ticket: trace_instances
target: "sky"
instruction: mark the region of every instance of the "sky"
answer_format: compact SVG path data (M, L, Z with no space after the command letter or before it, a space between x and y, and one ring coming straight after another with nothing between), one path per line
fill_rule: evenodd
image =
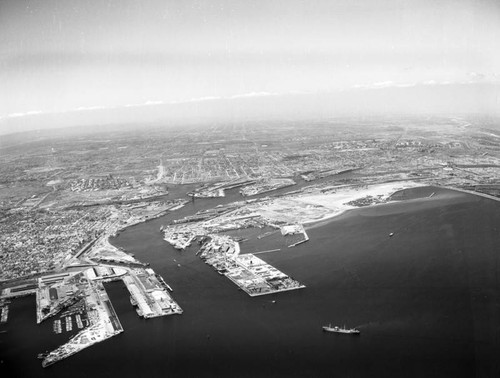
M500 82L500 0L331 0L325 1L303 0L210 0L206 1L180 0L0 0L0 132L13 129L17 118L73 112L76 116L96 110L262 97L331 93L372 89L459 84L494 83Z

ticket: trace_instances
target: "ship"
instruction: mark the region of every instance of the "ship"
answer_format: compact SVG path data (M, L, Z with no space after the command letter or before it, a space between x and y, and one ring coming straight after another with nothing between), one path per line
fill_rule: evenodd
M336 326L332 327L331 324L330 325L322 327L323 331L328 332L340 333L347 334L356 334L354 335L360 334L360 331L354 328L348 329L344 327L340 327Z

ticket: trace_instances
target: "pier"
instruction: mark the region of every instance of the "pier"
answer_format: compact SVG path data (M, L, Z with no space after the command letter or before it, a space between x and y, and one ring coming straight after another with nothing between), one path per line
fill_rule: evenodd
M173 299L168 291L173 291L169 285L164 281L162 277L157 274L151 269L135 269L130 271L127 275L122 278L131 296L131 301L132 305L137 306L137 312L139 316L146 318L150 318L168 315L178 314L182 314L183 310Z
M57 348L46 355L42 362L42 367L47 367L86 348L123 332L123 329L110 302L102 282L93 282L87 277L85 294L85 299L88 310L88 327L83 329L66 343ZM66 331L71 331L73 327L71 316L65 316L65 325ZM58 333L62 332L61 320L54 320L54 331ZM77 317L77 325L79 329L84 326L80 318Z
M239 243L227 236L212 235L212 240L206 244L200 249L201 253L200 257L209 265L213 267L220 274L224 275L250 296L257 296L304 288L305 286L262 260L253 254L248 254L240 255ZM264 251L259 253L279 251L280 249Z
M275 249L267 250L256 252L254 252L253 255L257 255L260 254L276 252L281 251L281 249L279 248Z
M5 323L8 321L9 309L9 303L11 302L5 301L1 301L0 304L0 309L1 313L0 318L0 323Z

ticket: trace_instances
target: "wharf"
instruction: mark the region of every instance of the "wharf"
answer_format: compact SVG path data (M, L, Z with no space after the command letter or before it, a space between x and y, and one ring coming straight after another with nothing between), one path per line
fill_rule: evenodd
M69 316L65 318L65 327L67 332L72 331L73 328L71 316L70 318Z
M261 296L278 293L295 290L301 289L307 287L304 285L299 284L301 285L296 286L277 289L271 289L263 291L255 291L255 289L248 289L245 287L240 285L237 280L233 279L230 275L226 275L229 279L237 285L245 292L251 297L256 297Z
M87 279L87 285L85 299L88 310L87 316L88 316L89 327L83 329L66 343L47 354L42 362L42 367L47 367L86 348L123 332L123 329L102 283L103 282L93 282ZM66 331L72 330L72 318L68 315L65 319ZM62 329L61 321L57 319L54 323L54 329L58 334ZM80 323L77 317L77 324L80 329Z
M24 284L12 287L6 288L3 289L0 296L0 300L12 298L12 299L21 297L29 295L35 294L37 289L38 289L38 285L35 283L32 283L28 284Z
M81 329L83 328L83 324L82 321L80 313L79 315L78 313L75 317L77 325L78 328Z
M240 249L239 244L227 236L224 237L212 235L212 240L201 248L202 252L201 257L207 264L212 266L217 271L228 278L249 295L256 296L264 295L304 288L305 286L262 260L253 254L249 254L239 255Z
M99 322L85 329L80 332L66 343L47 355L42 362L42 366L45 368L84 349L109 338L119 333L123 332L123 329L120 330L108 331L107 326L104 322Z
M171 244L175 248L179 250L183 250L191 245L191 243L195 240L199 233L195 232L192 230L187 228L185 229L179 229L170 227L166 227L162 230L164 234L164 240Z
M50 317L55 315L65 308L69 307L74 304L80 300L84 297L84 293L78 289L67 296L60 299L51 300L47 297L51 294L47 294L56 289L47 287L41 287L37 292L36 298L37 304L37 323L40 323Z
M268 253L277 252L282 250L279 248L275 249L267 250L256 252L254 252L253 255Z
M302 240L301 240L288 246L288 248L291 248L306 242L310 239L304 239Z
M62 329L61 320L59 319L55 319L53 325L53 329L56 334L58 334L62 333Z
M170 295L168 291L172 291L168 284L164 281L162 277L157 274L151 269L135 269L130 271L127 275L122 278L131 296L131 304L137 306L137 310L138 315L145 318L149 318L177 314L182 314L183 311Z
M1 307L0 308L1 313L0 318L0 323L5 323L8 321L9 307L7 303L2 303Z

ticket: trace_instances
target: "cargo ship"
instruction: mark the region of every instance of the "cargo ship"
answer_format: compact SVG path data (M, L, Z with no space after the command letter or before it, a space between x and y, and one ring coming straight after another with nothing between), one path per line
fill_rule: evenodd
M340 333L347 334L356 334L354 335L360 334L360 331L354 328L349 329L345 328L345 326L341 328L342 327L335 326L333 327L330 325L326 326L324 326L322 327L323 331L328 332Z

